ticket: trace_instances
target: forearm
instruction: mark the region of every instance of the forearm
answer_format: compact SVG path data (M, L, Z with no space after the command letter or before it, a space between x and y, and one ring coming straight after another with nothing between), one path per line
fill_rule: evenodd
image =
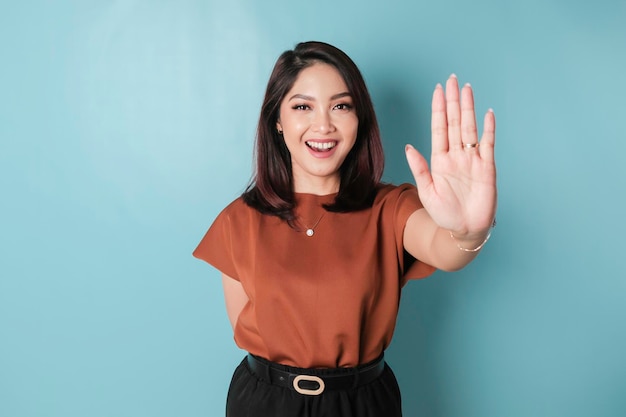
M422 209L414 213L409 219L406 226L404 240L406 250L418 259L444 271L454 271L462 269L475 258L484 246L490 235L490 228L463 234L455 233L440 227L431 219L426 210Z
M482 231L462 236L457 236L448 230L438 227L433 237L431 244L431 250L439 269L447 271L456 271L461 269L470 263L475 258L485 245L490 236L490 230Z

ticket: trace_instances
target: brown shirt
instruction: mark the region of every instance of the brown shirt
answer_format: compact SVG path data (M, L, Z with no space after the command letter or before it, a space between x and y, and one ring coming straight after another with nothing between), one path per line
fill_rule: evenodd
M242 349L275 362L304 368L354 366L375 360L390 343L396 322L401 288L410 279L427 277L435 268L411 258L403 248L403 231L408 217L421 206L414 186L404 184L400 186L383 185L370 209L347 213L326 212L321 205L332 201L336 195L320 196L309 194L296 194L297 210L301 227L293 228L277 217L262 214L246 205L239 197L220 213L194 252L194 256L206 261L222 272L240 282L249 298L238 319L234 333L236 343ZM304 231L317 223L314 235L309 238Z

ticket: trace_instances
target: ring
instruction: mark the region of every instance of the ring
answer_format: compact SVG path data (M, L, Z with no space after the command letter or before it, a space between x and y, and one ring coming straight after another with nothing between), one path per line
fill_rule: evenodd
M465 149L469 149L476 148L480 145L477 143L464 143L463 146Z

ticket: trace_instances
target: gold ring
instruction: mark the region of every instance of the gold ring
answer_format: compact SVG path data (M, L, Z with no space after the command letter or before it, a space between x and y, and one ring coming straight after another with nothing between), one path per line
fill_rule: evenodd
M477 143L464 143L463 145L465 149L469 149L476 148L480 145Z

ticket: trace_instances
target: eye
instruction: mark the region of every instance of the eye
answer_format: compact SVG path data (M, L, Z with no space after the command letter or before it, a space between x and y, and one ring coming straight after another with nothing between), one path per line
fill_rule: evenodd
M353 108L352 104L348 103L340 103L336 105L335 106L334 108L338 110L348 111L352 109Z
M297 104L293 106L292 105L292 109L297 110L306 110L311 109L309 108L311 107L306 104Z

